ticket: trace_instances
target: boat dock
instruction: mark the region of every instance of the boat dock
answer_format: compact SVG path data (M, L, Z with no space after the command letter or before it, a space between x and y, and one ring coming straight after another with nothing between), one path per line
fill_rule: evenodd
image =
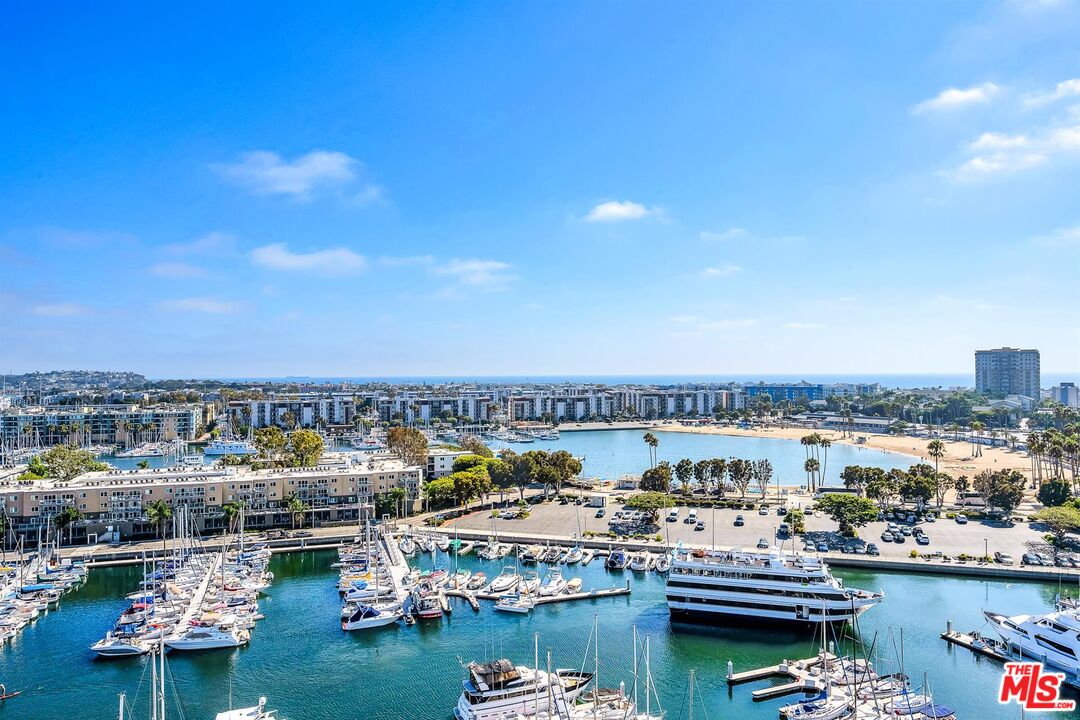
M631 592L630 584L628 580L626 586L603 589L596 589L575 593L569 593L547 596L534 596L535 605L539 605L581 600L595 599L611 597L628 596ZM462 597L469 601L471 606L478 600L498 601L502 598L503 594L483 593L470 593L461 591L447 590L446 595ZM473 608L478 610L478 602Z
M824 653L803 660L785 661L777 665L763 667L738 673L733 672L733 665L729 660L727 682L730 686L778 677L789 678L791 682L754 690L751 694L753 701L762 701L798 692L811 693L820 692L824 687L820 679L812 675L809 671L823 663L831 662L837 659L835 655Z
M977 635L953 631L951 627L939 636L949 643L969 650L975 653L1004 663L1011 660L1004 652L1004 648L995 641L990 641Z

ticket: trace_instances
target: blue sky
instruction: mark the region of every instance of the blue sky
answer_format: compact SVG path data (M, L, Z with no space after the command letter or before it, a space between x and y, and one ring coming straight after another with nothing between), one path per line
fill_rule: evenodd
M169 12L137 2L98 7L55 4L8 9L0 40L0 361L4 370L111 367L162 376L640 373L961 372L971 369L975 347L1038 346L1045 370L1080 370L1080 6L1071 1L996 3L642 3L321 4L318 8L257 3L193 4Z

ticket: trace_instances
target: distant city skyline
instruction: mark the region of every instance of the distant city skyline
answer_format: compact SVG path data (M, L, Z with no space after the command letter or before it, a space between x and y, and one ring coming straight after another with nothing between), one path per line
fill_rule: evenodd
M118 8L18 6L0 29L0 64L6 69L0 115L0 369L132 368L153 377L571 375L830 375L971 373L974 350L1004 346L1039 348L1046 376L1080 369L1080 218L1074 190L1080 183L1080 4L1009 0L997 3L906 3L613 5L595 2L449 9L435 4L408 7L328 3L317 14L299 6L191 5L164 24Z

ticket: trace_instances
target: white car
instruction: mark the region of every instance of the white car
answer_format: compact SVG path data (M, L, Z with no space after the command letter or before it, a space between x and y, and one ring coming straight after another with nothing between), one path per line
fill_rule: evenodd
M968 518L962 514L958 514L955 519L956 523L962 525L968 523Z

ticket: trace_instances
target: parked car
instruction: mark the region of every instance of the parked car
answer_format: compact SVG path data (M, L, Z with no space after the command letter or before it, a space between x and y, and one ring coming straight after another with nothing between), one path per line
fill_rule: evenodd
M790 533L790 528L789 524L785 522L780 524L778 530L778 535L787 537Z
M741 515L737 515L734 521L734 526L739 527L744 526L745 522L743 515L739 514Z
M880 555L880 551L876 544L872 543L868 543L866 547L866 551L868 555L876 556Z
M962 525L968 523L968 518L962 514L958 514L955 519L955 523Z
M903 526L901 529L901 533L906 536L910 536L913 535L913 531L911 527L909 526Z
M1036 554L1043 565L1048 566L1052 565L1052 561L1049 556L1043 553L1036 553Z
M765 538L760 538L757 544L757 549L769 549L770 545L769 541Z
M999 552L995 552L993 557L995 562L1003 564L1008 564L1010 565L1014 563L1014 559L1010 555L1003 553Z
M599 508L596 512L595 517L598 518L603 518L605 515L605 509L603 508Z
M916 536L916 540L917 544L922 545L927 545L931 543L929 537L924 534L920 534Z
M892 542L894 538L893 533L887 530L881 534L881 540L884 542Z
M768 510L767 506L763 505L759 508L758 514L761 515L768 515Z
M696 524L694 528L696 531L700 531L705 529L705 522L699 520Z
M1034 553L1026 553L1022 555L1021 564L1024 565L1041 566L1044 564L1038 554Z
M905 535L901 533L896 533L893 538L894 543L901 544L905 543L906 539Z
M816 549L820 552L827 552L829 549L827 542L819 542Z
M854 550L855 554L859 554L862 555L867 554L868 550L868 545L859 544L854 546Z
M784 516L788 513L788 509L786 507L782 506L778 508L777 513L780 516Z

